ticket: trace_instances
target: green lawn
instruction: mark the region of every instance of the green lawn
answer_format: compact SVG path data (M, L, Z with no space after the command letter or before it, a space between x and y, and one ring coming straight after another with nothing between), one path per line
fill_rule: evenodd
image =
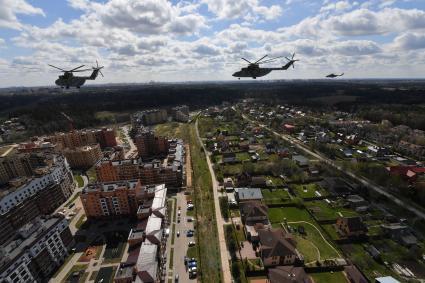
M215 211L213 191L211 176L209 171L205 154L197 138L195 125L186 125L184 131L188 136L190 143L190 148L192 161L195 211L196 219L196 237L197 241L199 266L202 282L220 282L222 279L222 275L219 244L218 245L217 223L215 217Z
M173 262L174 252L174 248L171 248L170 251L170 256L169 265L169 269L172 270L173 268Z
M309 222L313 220L305 209L301 209L294 207L283 207L281 208L269 208L269 219L271 223L279 223L283 222L286 217L287 222L288 221L305 221Z
M344 272L332 272L334 273L328 272L325 272L321 273L314 273L309 275L313 278L313 279L315 283L343 283L348 282L348 281L343 273Z
M339 236L333 225L334 224L325 224L327 225L322 225L322 228L328 232L328 233L331 237L332 240L338 240L339 238Z
M315 216L318 220L329 220L336 219L341 216L346 217L358 216L359 214L353 210L341 207L333 207L323 200L319 200L321 201L315 201L307 202L305 203L308 208Z
M316 193L317 190L321 195L321 196L325 196L328 195L326 191L322 189L318 185L314 183L309 183L311 184L300 184L292 185L291 187L294 191L296 195L302 198L308 198L319 197Z
M288 192L283 189L277 189L273 190L267 189L262 189L262 192L264 200L266 204L272 204L287 203L291 201L291 199Z
M74 272L82 272L86 270L88 266L88 264L76 264L78 265L74 265L68 273L67 273L62 281L62 283L67 282L67 280L71 277ZM81 274L78 281L80 283L81 281L81 283L85 282L85 278L86 278L88 274L86 276L85 273L87 272L85 272Z
M74 175L74 178L78 185L78 187L83 187L84 183L83 178L79 175Z
M78 221L76 222L75 227L78 229L82 228L81 227L87 220L85 216L86 215L81 215Z

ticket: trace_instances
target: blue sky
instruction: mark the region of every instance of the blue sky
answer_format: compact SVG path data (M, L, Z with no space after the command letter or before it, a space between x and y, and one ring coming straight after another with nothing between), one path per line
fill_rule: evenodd
M384 78L411 77L420 78L425 72L425 0L371 0L367 1L341 0L183 0L107 0L103 1L71 0L0 0L0 87L13 86L52 85L58 73L47 66L48 63L66 68L84 64L90 67L97 60L105 66L105 77L90 83L108 83L164 81L233 80L231 74L243 65L242 56L253 60L267 54L271 56L286 56L295 51L300 61L296 68L283 72L274 72L263 79L322 78L330 72L345 72L348 78ZM278 65L286 64L284 59L273 64Z

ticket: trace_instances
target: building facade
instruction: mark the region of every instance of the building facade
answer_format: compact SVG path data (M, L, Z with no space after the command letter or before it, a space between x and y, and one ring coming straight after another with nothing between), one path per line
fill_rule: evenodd
M131 118L132 126L133 128L137 128L141 126L144 126L157 124L166 122L168 119L168 115L166 110L164 109L150 109L152 110L147 110L134 113Z
M43 282L47 282L51 275L64 261L74 243L74 241L68 226L68 221L62 216L50 216L46 217L40 217L35 219L20 229L15 237L5 245L0 246L0 282L10 283Z
M23 177L13 179L9 183L0 193L0 228L0 244L2 244L12 237L17 230L31 220L38 216L51 213L71 196L74 189L74 185L72 173L66 159L61 156L54 155L54 164L49 167L44 167L44 172L31 178Z
M148 131L142 130L135 136L135 144L137 148L138 154L142 159L146 159L154 157L166 155L169 149L169 143L167 138L159 136L155 136L155 135L152 131Z
M99 144L93 144L91 145L87 145L75 148L67 148L63 150L63 153L72 168L89 168L93 166L96 162L102 158L102 152Z

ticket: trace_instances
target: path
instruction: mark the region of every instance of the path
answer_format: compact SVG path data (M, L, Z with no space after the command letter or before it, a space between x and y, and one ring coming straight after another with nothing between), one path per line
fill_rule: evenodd
M313 224L309 222L305 221L296 221L292 222L286 222L289 224L293 224L302 223L307 224L313 227L319 234L325 243L335 251L338 256L341 256L339 252L327 241L319 229Z
M223 279L225 283L229 283L232 282L232 278L230 270L229 261L229 253L227 249L223 225L226 223L222 217L220 208L218 191L219 187L212 165L210 158L199 134L198 125L198 119L196 119L195 125L196 133L198 141L201 145L206 157L208 166L211 176L213 189L215 210L218 232L219 243L221 260L221 265L223 273Z
M376 192L386 197L398 205L408 210L413 213L417 216L425 220L425 213L417 208L413 207L411 203L407 203L393 195L387 192L384 187L374 184L369 180L361 176L359 176L343 168L330 159L321 155L321 154L312 151L299 141L289 135L277 133L264 125L250 119L245 115L241 114L242 118L263 128L277 136L289 142L294 145L299 149L316 158L321 161L346 174L352 178L356 180L365 186L370 188ZM234 107L231 108L235 111L237 110Z

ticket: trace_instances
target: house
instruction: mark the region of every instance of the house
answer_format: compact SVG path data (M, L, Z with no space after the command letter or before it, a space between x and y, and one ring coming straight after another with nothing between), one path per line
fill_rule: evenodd
M346 182L343 179L334 177L330 177L328 178L324 178L319 184L322 188L330 192L334 195L342 195L349 194L351 191L351 186Z
M287 233L282 229L273 229L269 228L267 229L262 229L258 230L260 256L263 262L265 267L284 265L292 265L297 262L303 261L302 255L296 250L296 243L291 234Z
M271 143L267 143L266 145L265 152L268 154L272 154L276 152L276 150L275 146Z
M406 180L410 182L412 182L416 181L417 177L425 174L425 167L411 166L406 166L400 165L402 166L395 166L387 167L387 172L388 170L391 175L399 176Z
M353 265L349 265L344 267L344 271L346 275L346 276L350 283L368 283L368 281L363 275L357 268L357 267Z
M295 126L290 124L284 124L283 126L283 130L288 133L294 133L295 131Z
M226 191L233 191L234 189L234 183L232 179L233 178L227 177L229 178L225 178L223 182L223 186Z
M287 266L276 266L278 267L268 269L268 278L270 283L313 283L312 279L308 276L303 267Z
M309 159L302 155L294 155L293 157L292 155L292 160L295 161L298 166L303 167L308 167L309 163Z
M267 225L266 225L262 223L256 223L252 225L248 225L246 224L245 223L244 228L246 235L247 240L251 242L254 245L258 245L259 241L258 231L260 230L267 229L271 226Z
M238 146L240 151L244 151L245 152L249 151L250 145L249 147L249 143L245 142L241 143L240 142Z
M268 207L260 202L261 201L246 201L241 204L240 208L241 218L244 224L251 225L258 223L268 224L269 223L268 216Z
M262 194L261 189L257 188L235 188L236 199L237 199L239 203L249 201L261 201L263 198Z
M290 153L289 149L285 148L281 149L278 149L277 152L278 156L282 158L289 157Z
M367 231L367 228L360 217L338 217L336 223L336 228L339 233L344 237L358 237L365 236Z
M232 152L226 152L228 153L223 153L222 158L223 163L233 163L237 162L236 154Z
M375 278L375 283L402 283L391 276L386 276L384 277Z
M392 224L387 224L381 225L381 227L383 231L385 236L389 237L398 242L404 246L408 247L415 246L417 243L417 238L412 234L410 229L408 226L400 224L401 223L396 223Z
M241 172L243 173L238 174L236 178L237 178L237 185L241 187L245 187L250 185L251 183L251 176L250 174L246 172Z
M350 195L346 197L346 201L348 202L350 208L355 210L358 212L363 212L368 210L369 206L369 204L365 199L358 195Z

